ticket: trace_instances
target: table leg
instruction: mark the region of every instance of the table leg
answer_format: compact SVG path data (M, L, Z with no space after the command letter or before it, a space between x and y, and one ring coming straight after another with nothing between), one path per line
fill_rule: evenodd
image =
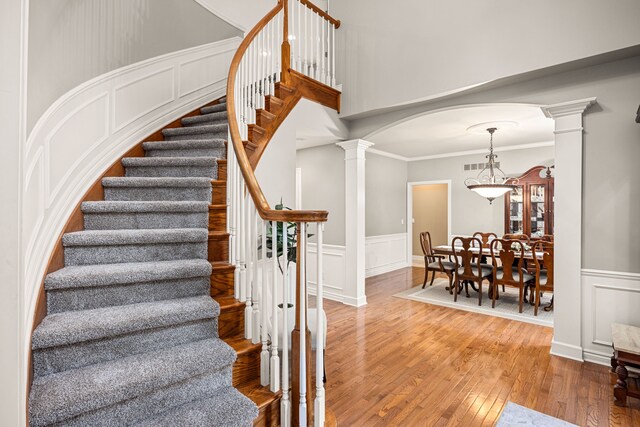
M545 307L544 306L544 311L551 311L553 310L554 302L554 297L552 297L550 304Z
M616 374L618 378L614 387L614 403L618 406L627 406L627 385L626 380L628 376L628 372L626 368L623 363L617 362Z
M611 371L612 373L616 373L617 364L617 360L616 360L615 356L612 356L610 360L611 366Z

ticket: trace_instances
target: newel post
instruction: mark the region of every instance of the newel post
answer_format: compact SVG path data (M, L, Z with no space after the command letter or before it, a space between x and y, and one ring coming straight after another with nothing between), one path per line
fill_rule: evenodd
M296 426L300 425L300 411L301 383L306 391L307 400L309 400L311 395L311 336L307 320L307 302L306 286L302 286L302 281L306 280L305 263L303 258L307 249L302 246L303 239L303 233L306 233L306 229L303 230L304 223L297 223L296 250L296 283L295 324L291 336L291 393L292 425ZM312 425L312 410L313 404L307 404L307 426ZM300 343L304 336L305 345L304 358L304 373L301 373L302 359ZM304 325L301 321L301 313L305 313L304 320ZM304 381L302 381L301 374L304 374Z
M289 41L289 30L288 26L289 20L289 0L279 0L283 2L283 32L282 55L282 59L281 82L287 85L290 81L290 74L289 72L291 64L291 49Z

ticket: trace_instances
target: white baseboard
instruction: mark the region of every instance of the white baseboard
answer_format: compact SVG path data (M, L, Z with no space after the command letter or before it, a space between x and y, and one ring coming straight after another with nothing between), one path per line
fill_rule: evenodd
M582 347L572 345L558 342L553 340L551 345L551 349L550 354L578 361L583 362L584 360L583 355L583 351Z
M425 266L424 260L424 256L418 255L413 255L412 258L412 266L415 267L420 267L424 268Z
M406 241L407 237L406 233L388 234L387 235L373 236L366 237L365 244L365 276L366 278L394 271L406 267Z

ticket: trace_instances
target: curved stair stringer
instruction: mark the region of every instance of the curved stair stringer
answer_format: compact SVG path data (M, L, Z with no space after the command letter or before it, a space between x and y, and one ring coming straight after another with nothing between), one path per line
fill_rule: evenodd
M211 182L212 188L208 216L208 224L203 225L208 228L207 246L211 268L209 294L219 304L219 315L217 319L219 337L235 350L236 358L232 370L232 385L253 401L260 411L255 421L256 425L275 425L279 423L277 396L259 385L259 357L261 346L253 344L244 338L244 325L243 312L244 304L233 298L233 276L234 266L228 263L228 234L226 230L226 158L217 158L215 168L217 175ZM186 139L178 136L182 133L188 133L189 125L207 125L199 121L209 120L210 116L224 114L224 100L216 100L176 120L148 137L127 152L106 171L87 192L71 214L57 242L47 266L45 277L66 267L63 237L67 233L81 232L85 229L87 202L99 202L105 199L104 179L124 177L127 166L132 169L144 165L131 158L143 158L146 150L166 150L170 145L164 139ZM41 325L47 314L48 301L43 277L34 317L34 332ZM34 375L34 363L32 351L30 353L28 389L31 393ZM93 212L95 225L100 223L100 208ZM197 141L190 141L195 153L203 145ZM153 419L153 422L170 423L175 420L168 417L162 420ZM156 167L169 166L161 159L155 159ZM169 149L163 155L160 151L155 157L174 156ZM216 110L214 114L207 114L203 109ZM195 410L184 404L184 411ZM83 202L86 206L83 214ZM34 423L38 423L37 416ZM32 346L34 337L32 333Z
M290 68L287 73L283 73L283 81L275 84L275 96L265 96L265 109L256 110L256 123L248 125L248 141L243 142L251 165L254 172L266 148L280 126L302 98L310 100L340 112L340 91L306 76Z

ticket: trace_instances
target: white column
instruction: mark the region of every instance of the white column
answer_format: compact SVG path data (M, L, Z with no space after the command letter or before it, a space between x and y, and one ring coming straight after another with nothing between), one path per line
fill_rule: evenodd
M345 234L346 256L346 280L344 292L344 302L356 306L366 305L365 284L365 150L375 144L359 139L343 142L336 144L345 150Z
M554 336L551 348L552 354L576 360L583 361L583 354L581 338L582 305L581 284L582 186L582 168L583 134L582 120L584 111L596 102L595 98L585 99L541 107L546 116L555 120L555 170L554 193L554 274Z

